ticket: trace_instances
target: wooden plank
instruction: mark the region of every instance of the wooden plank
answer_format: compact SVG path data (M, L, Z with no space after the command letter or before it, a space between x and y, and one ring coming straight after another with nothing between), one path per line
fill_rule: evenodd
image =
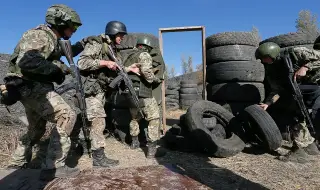
M163 32L161 33L166 32L175 32L190 31L198 31L203 29L203 26L187 26L185 27L176 27L164 28L160 28L159 31Z

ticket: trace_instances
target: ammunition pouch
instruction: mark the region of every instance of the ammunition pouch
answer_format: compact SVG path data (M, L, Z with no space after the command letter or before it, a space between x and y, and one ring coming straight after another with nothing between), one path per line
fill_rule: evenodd
M4 82L5 84L0 85L0 103L9 106L14 104L18 101L22 99L21 98L20 88L28 84L27 83L27 82L21 78L16 76L8 76L4 78Z
M93 78L89 77L86 77L83 83L84 93L87 96L93 96L101 92L102 92L102 90L99 83L98 79Z
M126 88L122 93L125 98L128 101L126 101L128 105L128 108L137 108L135 103L130 93L128 88ZM143 103L139 98L139 102L138 103L140 108L144 107L146 105L143 105ZM134 87L135 91L138 96L139 93L139 89L138 87Z

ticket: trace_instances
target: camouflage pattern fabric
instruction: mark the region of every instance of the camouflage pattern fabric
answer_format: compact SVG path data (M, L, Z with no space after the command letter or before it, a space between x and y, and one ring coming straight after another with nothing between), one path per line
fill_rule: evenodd
M87 71L92 70L96 70L100 68L100 60L102 60L102 44L99 43L95 41L92 41L92 43L87 43L83 51L80 55L78 62L78 66L80 70Z
M72 130L76 120L76 115L74 111L63 99L62 97L53 91L53 84L49 82L44 83L36 81L37 77L28 82L31 84L20 90L22 96L20 101L24 105L29 124L28 128L28 132L19 139L18 146L12 156L11 164L20 166L27 162L25 152L29 151L33 145L39 142L45 133L46 129L46 121L56 123L56 127L51 135L47 153L39 153L47 157L44 167L49 168L55 168L65 165L65 160L70 147L70 140L69 136ZM58 39L51 29L46 25L39 25L39 26L24 33L17 46L17 57L15 63L17 68L27 71L37 76L55 75L55 73L63 73L57 66L60 62L61 55L58 52L57 41ZM9 69L8 75L16 75L24 78L18 70L14 70L11 66ZM45 151L45 148L39 149ZM55 56L51 55L57 53Z
M46 84L34 82L34 86L31 90L31 94L22 98L21 101L25 108L29 124L28 129L28 133L19 139L18 146L13 155L11 164L18 165L22 165L27 162L25 153L29 150L34 143L39 141L45 132L46 128L46 121L57 123L56 128L52 132L50 139L47 155L45 167L49 169L64 166L66 157L70 148L70 140L69 136L72 130L76 120L76 114L69 105L65 102L61 96L54 92L51 84Z
M292 49L297 57L299 63L300 61L302 64L306 64L304 66L309 68L309 71L315 70L320 68L320 51L306 48L307 47L296 47Z
M155 98L145 98L140 100L144 106L142 109L146 117L145 119L149 122L148 127L148 136L148 140L152 142L159 140L160 136L160 117L159 108ZM138 121L141 119L137 113L137 109L135 108L130 108L130 111L133 119L130 123L130 135L132 136L136 136L140 133Z
M313 143L315 139L312 137L307 127L306 122L301 122L293 127L293 139L295 144L300 148L304 148L308 146Z
M141 52L139 56L138 62L140 65L140 70L141 76L147 80L147 82L151 83L155 82L158 83L162 81L157 77L154 75L152 61L153 63L152 58L150 54L146 52Z
M92 141L92 150L96 150L100 148L101 147L105 147L105 138L103 134L103 132L105 128L106 123L105 122L106 113L104 108L105 102L105 93L100 93L95 96L91 96L86 98L87 112L89 121L92 121L91 125L91 129L90 133Z

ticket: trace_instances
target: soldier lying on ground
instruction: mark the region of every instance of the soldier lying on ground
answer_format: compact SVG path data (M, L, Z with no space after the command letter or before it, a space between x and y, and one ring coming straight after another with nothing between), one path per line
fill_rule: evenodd
M46 157L43 173L55 171L55 177L61 177L79 173L78 168L70 168L64 164L70 147L70 134L74 126L76 119L76 114L60 95L55 92L53 82L60 84L65 80L65 75L69 73L68 67L60 61L61 55L58 43L59 38L69 39L78 27L82 25L78 14L73 9L61 4L51 6L47 11L46 16L46 20L47 24L43 24L24 33L13 53L10 60L10 64L8 73L4 80L6 84L8 91L12 90L17 93L18 100L22 103L25 109L29 125L27 133L19 139L18 146L13 154L11 164L8 168L21 168L27 166L27 156L29 156L33 145L37 143L45 132L47 121L56 123L56 128L52 132L47 153L43 153ZM83 49L84 40L72 47L76 57ZM47 147L43 147L40 151L46 151Z
M111 80L117 76L116 70L118 66L110 57L110 51L108 48L109 44L113 48L113 52L116 52L116 56L119 60L121 58L115 45L120 43L127 31L126 27L122 22L116 21L112 21L107 23L104 34L90 38L92 41L86 44L84 50L80 56L78 63L81 75L85 77L83 85L86 98L86 102L88 119L91 123L91 130L90 134L92 141L92 148L93 166L111 167L119 164L119 161L107 158L103 149L106 147L105 138L103 134L106 124L106 117L105 106L106 100L111 94L112 89L108 87ZM139 73L139 68L134 64L124 69L128 72Z
M152 94L152 88L153 84L161 83L161 80L155 76L153 69L153 60L150 54L149 54L153 46L150 38L142 37L137 40L137 49L132 50L132 51L125 61L124 65L128 66L133 64L138 63L140 67L140 76L133 74L128 73L128 74L132 81L134 87L138 92L139 99L143 113L145 118L148 122L147 137L148 144L147 145L147 157L152 158L156 156L164 156L164 152L157 152L156 146L158 141L160 138L160 111L156 100ZM138 136L140 132L138 123L142 116L138 112L137 108L133 106L129 109L132 117L130 124L130 134L132 137L131 149L135 149L139 147L139 143ZM130 97L127 98L130 99Z
M278 157L280 160L285 161L308 162L308 155L318 155L319 151L315 143L315 138L311 136L307 127L305 119L301 117L301 113L293 99L290 90L288 78L288 72L283 60L283 58L280 53L280 47L276 44L272 42L268 42L259 46L257 53L259 59L265 64L266 72L266 78L271 87L271 92L266 98L264 103L259 106L265 110L277 102L286 102L286 112L290 112L293 116L298 118L297 124L291 127L293 142L293 146L291 150L287 155ZM304 47L294 47L290 52L291 56L297 58L292 60L294 67L295 75L296 79L301 79L301 85L306 84L312 84L317 85L315 81L310 81L310 76L314 74L314 72L320 68L320 51L308 49ZM320 118L318 114L320 97L319 95L311 97L308 101L303 101L312 108L312 118L314 125L318 127ZM316 88L319 92L320 89Z

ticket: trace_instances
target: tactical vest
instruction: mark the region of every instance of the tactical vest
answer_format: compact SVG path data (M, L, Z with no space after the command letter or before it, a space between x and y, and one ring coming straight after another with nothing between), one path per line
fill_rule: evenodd
M107 91L111 89L108 86L112 79L113 79L117 76L116 72L105 67L96 70L88 71L80 71L80 74L86 78L84 82L84 90L85 94L89 96L91 95L95 95L99 93ZM98 59L103 60L109 61L111 60L108 54L108 44L104 42L100 45L102 45L102 49ZM116 56L119 57L118 53ZM101 41L102 43L102 38Z
M8 69L9 73L16 74L16 75L21 77L22 75L21 70L17 63L16 62L20 52L20 45L21 41L19 41L19 42L16 46L13 53L10 57L9 62L9 67ZM47 59L49 61L60 60L61 56L62 56L60 48L58 42L55 38L52 33L39 27L31 30L40 30L45 31L52 40L54 42L54 46L55 46L54 50Z
M133 86L134 88L139 89L138 92L138 96L142 98L152 98L152 84L148 83L145 79L135 74L130 72L131 73L128 73L129 78L132 80ZM125 67L127 67L135 63L138 63L139 55L144 51L136 50L132 50L132 52L127 58L124 63L123 63Z

